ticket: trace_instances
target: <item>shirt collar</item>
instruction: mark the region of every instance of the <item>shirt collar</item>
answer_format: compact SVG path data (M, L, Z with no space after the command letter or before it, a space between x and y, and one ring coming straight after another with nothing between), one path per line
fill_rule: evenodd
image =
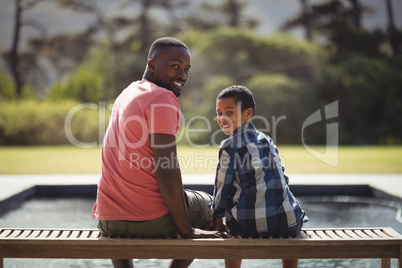
M256 130L254 124L251 122L247 122L249 123L246 123L238 127L230 136L231 137L233 137L238 134L244 133L250 131L254 131Z

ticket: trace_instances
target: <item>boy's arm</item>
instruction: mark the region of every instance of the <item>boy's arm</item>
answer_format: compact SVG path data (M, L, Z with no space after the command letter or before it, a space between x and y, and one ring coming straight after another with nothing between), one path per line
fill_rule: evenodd
M233 161L233 157L232 157L221 147L219 151L219 162L217 168L214 186L213 206L210 213L215 218L222 218L225 216L227 203L230 196L230 192L233 187L233 180L235 176L235 170Z
M211 237L209 238L219 237L217 231L206 231L199 229L193 228L190 224L185 206L184 195L180 169L177 161L177 157L175 136L167 134L159 134L155 133L150 136L152 142L151 146L153 150L156 167L156 175L160 192L165 203L179 231L184 237L194 238ZM170 161L168 165L166 165L166 160Z
M287 185L289 185L289 178L284 172L283 176L284 174L284 178Z
M228 201L230 190L233 184L234 170L234 166L230 156L226 153L222 147L221 147L219 151L219 162L217 168L214 186L213 206L211 209L210 214L213 215L213 224L212 229L222 232L227 232L225 224L223 222L223 218L226 211L226 204ZM220 172L224 170L226 172Z

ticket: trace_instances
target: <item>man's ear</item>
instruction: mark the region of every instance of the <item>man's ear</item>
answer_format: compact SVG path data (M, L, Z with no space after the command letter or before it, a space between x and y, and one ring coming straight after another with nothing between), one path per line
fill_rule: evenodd
M152 60L148 60L147 67L149 71L153 73L155 69L155 62Z

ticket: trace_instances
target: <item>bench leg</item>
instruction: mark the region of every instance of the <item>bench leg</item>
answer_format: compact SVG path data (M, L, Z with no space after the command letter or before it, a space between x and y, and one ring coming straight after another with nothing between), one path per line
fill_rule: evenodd
M399 248L399 254L397 267L400 268L402 268L402 243Z
M400 247L400 251L398 261L398 265L397 263L398 266L396 267L401 268L402 268L402 247Z
M132 268L134 267L133 263L131 259L112 259L113 266L116 268Z
M0 268L4 268L4 258L0 258Z
M380 268L390 268L391 264L391 262L390 258L382 258L380 261Z

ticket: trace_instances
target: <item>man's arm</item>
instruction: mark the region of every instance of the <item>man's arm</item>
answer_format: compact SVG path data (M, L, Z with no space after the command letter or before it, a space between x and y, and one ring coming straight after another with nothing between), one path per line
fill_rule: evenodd
M226 232L226 228L224 223L223 222L223 218L214 218L213 221L213 226L212 228L213 230L217 230L221 232Z
M183 236L191 238L212 237L219 237L218 232L214 231L205 231L200 229L192 228L189 221L185 205L183 187L180 170L177 158L176 141L174 135L154 133L150 135L151 141L151 146L153 150L156 167L156 175L160 192L171 215L178 229Z

